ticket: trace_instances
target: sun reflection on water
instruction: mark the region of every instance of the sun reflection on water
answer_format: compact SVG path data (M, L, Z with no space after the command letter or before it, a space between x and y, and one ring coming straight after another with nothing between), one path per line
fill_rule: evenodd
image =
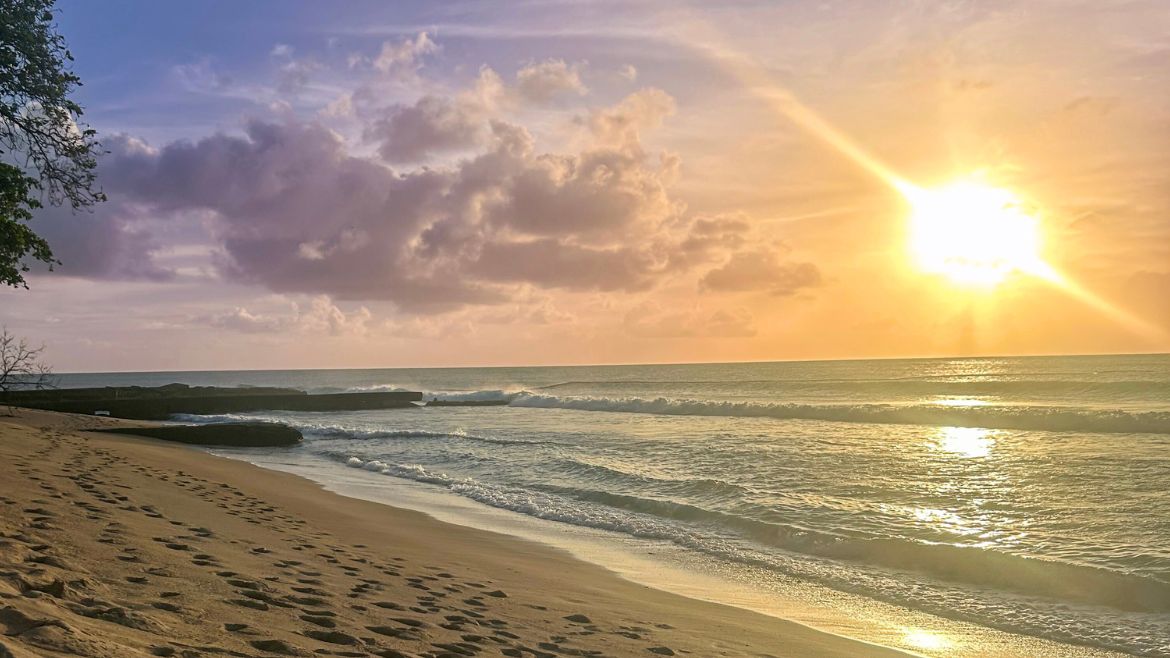
M955 644L948 637L940 633L920 628L905 627L902 638L906 644L917 649L932 650L937 650L949 648Z
M941 427L934 438L934 448L944 453L963 458L981 458L989 456L995 444L998 432L982 428L956 427Z
M973 398L941 398L933 401L936 405L951 407L981 407L991 405L990 401Z

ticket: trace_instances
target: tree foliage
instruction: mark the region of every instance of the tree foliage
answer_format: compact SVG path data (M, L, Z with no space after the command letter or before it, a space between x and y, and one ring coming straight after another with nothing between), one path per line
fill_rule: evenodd
M95 183L95 167L99 148L95 131L81 123L83 108L68 97L82 82L69 68L72 57L54 23L52 11L53 0L0 0L0 284L27 287L23 275L30 268L22 260L27 256L50 265L57 263L47 242L28 227L34 211L44 205L70 205L73 210L82 210L106 199Z

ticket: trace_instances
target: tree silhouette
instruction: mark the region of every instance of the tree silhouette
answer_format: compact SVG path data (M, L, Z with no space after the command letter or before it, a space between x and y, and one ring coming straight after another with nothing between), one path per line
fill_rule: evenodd
M29 345L26 339L15 336L5 327L0 332L0 402L7 402L9 391L22 390L42 390L55 387L51 367L40 360L44 346L34 348ZM11 405L8 411L11 415Z
M0 284L27 287L23 274L29 270L26 255L51 267L57 262L48 243L28 226L35 210L46 205L70 205L73 210L85 209L106 199L95 185L95 167L99 147L95 131L80 122L84 109L68 97L82 82L68 68L73 59L53 21L53 0L0 0Z

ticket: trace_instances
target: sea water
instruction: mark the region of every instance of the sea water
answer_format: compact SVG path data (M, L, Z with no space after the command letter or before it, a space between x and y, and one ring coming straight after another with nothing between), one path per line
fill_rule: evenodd
M277 385L318 393L401 389L423 391L426 400L507 400L503 406L434 407L334 413L272 412L182 419L209 422L250 418L289 422L306 435L299 448L232 451L231 455L269 465L288 464L326 484L346 468L411 486L555 524L660 545L663 553L717 580L811 584L852 598L1031 637L1142 655L1170 656L1170 355L1136 355L573 367L136 373L64 375L63 386L185 383L218 386ZM952 654L929 638L900 643L927 653Z

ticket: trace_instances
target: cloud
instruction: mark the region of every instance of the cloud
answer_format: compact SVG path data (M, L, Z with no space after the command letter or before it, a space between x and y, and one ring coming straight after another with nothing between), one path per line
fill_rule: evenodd
M288 325L284 318L267 315L258 315L243 307L237 307L229 311L205 316L196 317L192 321L198 324L203 324L219 329L224 329L246 333L276 333L284 331Z
M705 290L725 292L766 291L772 295L787 296L806 288L818 287L823 280L819 269L814 263L782 263L775 251L760 249L735 253L721 266L707 272L700 281L700 287Z
M485 113L489 113L497 109L500 102L507 93L504 83L499 74L486 65L480 68L479 73L471 89L459 94L459 100L465 105L477 108Z
M382 115L366 127L363 136L368 142L378 143L378 152L387 162L396 163L418 162L426 159L433 154L469 148L480 143L485 131L483 116L474 108L445 97L427 95L412 105L395 105L384 110Z
M396 164L422 162L435 155L469 149L483 144L488 131L489 120L506 93L502 80L491 67L481 67L479 74L471 87L455 95L426 94L412 104L397 104L379 108L369 108L375 97L367 87L344 98L343 105L332 104L327 108L327 114L354 114L356 108L367 120L363 133L364 141L378 145L378 152L385 161Z
M366 307L362 306L347 314L338 307L325 295L313 297L306 308L294 303L295 323L303 331L311 333L323 333L331 335L354 334L365 334L368 330L368 325L371 319L371 313Z
M485 205L485 216L489 222L531 235L557 235L599 233L616 230L638 223L652 223L665 220L681 210L681 206L670 198L667 187L672 171L656 166L638 149L596 148L572 155L534 155L530 140L522 136L513 144L517 151L489 158L494 164L508 168L510 175L500 181L503 194Z
M268 123L255 121L246 126L246 136L213 135L194 143L175 142L155 151L112 142L113 160L102 176L106 187L122 190L161 212L205 208L216 212L215 232L227 256L220 273L229 279L261 284L279 292L327 293L346 299L391 299L404 305L435 306L491 300L476 283L446 280L437 272L412 268L411 241L443 209L451 175L422 169L403 177L369 160L349 156L339 135L315 123Z
M175 142L154 150L130 139L111 140L111 160L103 168L103 185L163 213L207 208L216 214L215 233L226 255L220 273L229 279L263 285L275 291L326 294L342 299L388 299L408 309L443 310L466 304L502 302L508 295L498 284L528 283L536 286L604 290L645 288L668 254L654 254L654 248L614 248L601 243L625 232L650 233L677 208L651 161L632 152L603 147L576 154L538 154L524 129L498 122L493 125L492 146L476 157L444 169L417 169L399 174L369 160L348 155L341 137L316 123L252 121L242 136L216 135L194 142Z
M107 203L96 206L92 212L75 212L67 207L52 207L38 211L30 227L48 241L59 264L54 266L53 271L56 275L105 280L144 280L161 281L173 278L176 273L157 264L154 256L160 245L147 231L135 226L139 216L138 210L115 195ZM36 265L35 271L43 271L44 266Z
M635 82L638 76L638 71L634 65L630 64L627 64L619 68L618 73L619 76L631 82Z
M685 237L679 242L672 255L674 268L685 269L693 265L709 262L720 256L739 249L744 245L751 230L751 226L742 216L718 216L714 217L699 217L692 220Z
M520 98L531 103L547 103L559 95L566 94L582 96L588 93L588 89L581 80L579 64L568 64L562 59L548 59L541 62L530 64L520 69L516 75L515 91Z
M277 87L282 93L295 94L305 87L309 82L312 74L325 68L321 63L310 57L298 59L294 57L294 49L286 44L276 44L270 52L270 56L278 63L278 74Z
M675 112L676 107L673 97L658 88L645 88L630 95L613 107L597 109L577 121L588 127L597 140L603 143L617 146L639 144L641 133L657 128L664 120Z
M350 56L348 62L350 68L369 67L389 77L407 79L415 77L422 64L422 57L440 52L441 47L433 41L426 31L418 33L414 38L407 38L396 42L390 41L383 42L379 53L372 58L356 54Z
M338 96L319 111L319 115L325 118L329 118L336 119L350 117L354 115L354 110L353 95L349 93L345 93Z
M571 152L542 152L526 128L493 117L500 90L499 77L485 67L472 88L452 96L431 95L366 121L365 131L385 160L405 165L442 151L468 150L468 156L435 167L413 166L395 169L349 152L344 139L321 123L287 116L281 121L249 120L240 134L214 134L195 141L175 141L156 148L124 135L108 139L99 177L105 190L124 202L109 210L128 246L98 252L139 254L112 264L88 266L87 271L156 279L167 273L151 264L149 239L132 228L135 215L150 216L154 225L197 214L219 279L259 286L281 294L323 295L332 300L383 300L414 313L441 313L468 306L502 304L519 299L525 290L644 291L697 266L718 262L743 245L751 226L736 216L691 218L669 189L680 165L676 156L647 152L639 140L674 110L673 98L658 89L645 89L587 115L589 139ZM234 311L215 320L238 330L272 326L263 314ZM705 278L710 289L726 288L742 266L735 259Z
M307 303L289 302L287 312L267 313L255 313L244 307L236 307L228 311L189 318L190 322L243 333L278 334L294 331L317 335L363 335L368 332L372 316L371 312L363 306L347 313L338 307L328 296L320 295L310 298Z

